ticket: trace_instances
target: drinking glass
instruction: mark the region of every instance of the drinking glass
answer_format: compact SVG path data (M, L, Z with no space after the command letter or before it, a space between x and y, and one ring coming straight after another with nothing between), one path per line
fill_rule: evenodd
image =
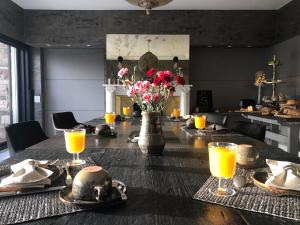
M176 120L178 120L178 119L180 116L180 108L174 108L172 113Z
M113 112L108 112L110 113L105 113L105 118L106 124L110 126L110 128L114 129L112 128L114 128L115 118L115 113Z
M127 107L123 107L123 115L127 118L129 118L130 108L131 107L125 106Z
M195 123L195 126L198 130L199 131L203 130L206 126L206 116L204 115L195 115L194 119Z
M70 129L64 131L64 135L65 139L66 149L69 153L73 154L73 158L72 165L78 165L85 164L85 160L81 160L79 157L79 153L83 152L85 149L86 130L84 129Z
M237 144L226 142L212 142L208 144L209 156L209 166L211 174L219 179L218 186L217 188L209 188L209 192L217 196L223 196L221 197L231 196L235 194L235 190L229 187L226 187L225 180L230 179L235 175L236 165L236 158L238 146Z

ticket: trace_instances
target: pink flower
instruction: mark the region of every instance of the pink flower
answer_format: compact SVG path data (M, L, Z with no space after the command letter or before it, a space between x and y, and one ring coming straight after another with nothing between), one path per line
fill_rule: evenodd
M143 81L141 87L144 91L148 90L150 88L151 84L149 81Z
M143 82L141 81L139 81L135 83L134 88L138 91L140 91L142 87L141 87Z
M135 90L134 86L131 86L127 92L127 94L130 98L131 97L136 94L136 88Z
M128 68L124 68L126 67L122 68L121 68L118 73L118 77L121 78L123 78L128 72Z
M156 93L153 98L154 102L158 102L160 98L159 94L157 93Z
M142 97L143 98L143 102L150 102L152 98L152 95L148 93L144 93Z
M155 69L154 68L150 68L146 73L146 74L148 78L152 77L155 73Z

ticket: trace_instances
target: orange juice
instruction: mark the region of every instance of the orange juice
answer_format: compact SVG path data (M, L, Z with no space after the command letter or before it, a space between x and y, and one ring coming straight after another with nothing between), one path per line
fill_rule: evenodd
M127 116L129 115L130 107L123 107L123 113L126 117Z
M105 120L107 124L113 124L115 121L115 113L106 113L105 116Z
M180 115L180 109L178 108L174 108L172 114L175 118L178 118Z
M233 145L231 147L227 146L212 146L212 143L209 143L209 162L210 170L213 176L220 178L227 178L225 179L231 178L234 176L236 168L236 149L235 144L231 144Z
M196 148L204 148L205 146L205 141L204 140L200 138L198 138L194 139L193 147L194 146Z
M204 115L200 116L202 115L196 115L194 119L195 123L195 127L198 129L204 129L206 125L206 116Z
M84 151L85 147L85 130L83 131L69 131L71 132L65 131L65 138L66 148L69 153L80 153Z

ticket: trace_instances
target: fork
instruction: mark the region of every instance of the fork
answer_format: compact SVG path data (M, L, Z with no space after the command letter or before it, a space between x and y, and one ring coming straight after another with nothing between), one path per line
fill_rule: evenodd
M70 174L69 168L70 166L68 162L65 167L66 172L67 174L65 183L67 184L65 185L71 185L72 183L72 178Z

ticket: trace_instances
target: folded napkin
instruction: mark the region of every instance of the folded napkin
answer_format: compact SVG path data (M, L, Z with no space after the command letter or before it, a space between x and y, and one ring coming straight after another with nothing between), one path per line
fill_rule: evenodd
M228 130L228 129L220 125L214 124L212 124L208 126L202 130L200 131L203 133L212 133L227 132Z
M28 159L16 164L11 166L12 174L2 179L0 183L0 187L12 186L25 187L41 186L51 184L51 180L49 178L53 173L52 171L45 168L43 168L48 166L48 161L40 161L29 159Z
M216 124L212 124L205 128L205 129L212 130L218 130L216 131L222 130L226 130L228 129L220 125Z
M272 175L265 183L273 187L289 190L293 190L300 191L300 164L284 161L278 161L274 160L266 159L266 162L270 168Z

